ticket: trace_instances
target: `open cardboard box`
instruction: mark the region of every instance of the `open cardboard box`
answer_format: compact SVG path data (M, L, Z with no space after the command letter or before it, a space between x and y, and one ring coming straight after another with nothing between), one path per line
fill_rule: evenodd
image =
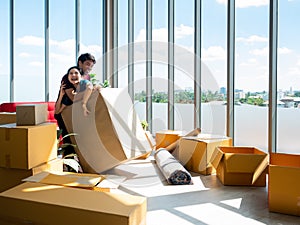
M268 185L268 193L269 211L300 216L300 155L287 154L279 153L271 153L270 156L269 174Z
M184 166L187 170L205 175L209 175L215 172L214 168L212 167L211 162L213 158L213 154L217 146L232 146L232 140L230 137L220 136L221 135L203 134L201 133L196 136L182 137L179 141L178 146L173 153L173 154Z
M155 135L156 149L163 148L167 147L168 146L176 141L181 137L182 133L182 131L170 130L164 130L160 131L157 131Z
M222 183L222 184L227 185L266 186L266 177L268 162L268 154L254 147L241 147L233 146L229 147L223 146L219 146L215 151L214 155L214 159L211 164L216 168L217 176Z
M78 225L93 224L107 224L130 225L140 225L145 224L146 220L147 204L145 197L135 196L127 194L121 194L93 191L79 188L75 188L58 185L53 185L31 182L25 182L0 194L0 224L34 224L39 225L46 224L50 225L65 224L74 224Z

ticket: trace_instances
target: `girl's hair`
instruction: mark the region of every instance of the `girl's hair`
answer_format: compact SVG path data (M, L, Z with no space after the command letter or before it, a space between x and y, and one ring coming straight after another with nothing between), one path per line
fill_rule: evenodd
M83 75L82 71L79 67L75 66L73 66L69 68L67 72L67 74L65 74L62 78L61 83L63 82L65 84L65 88L63 89L68 89L73 88L75 91L75 88L73 84L69 81L68 76L71 70L73 69L77 69L80 73L81 77Z
M82 68L81 70L78 66L73 66L69 68L67 72L68 75L72 69L77 69L82 77L83 74L84 76L83 70L82 72Z

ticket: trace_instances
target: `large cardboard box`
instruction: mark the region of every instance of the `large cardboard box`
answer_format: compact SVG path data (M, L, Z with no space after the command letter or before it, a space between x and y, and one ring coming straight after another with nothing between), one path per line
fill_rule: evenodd
M17 105L16 108L16 123L18 126L29 125L35 125L43 123L47 121L48 117L48 105L46 104L24 104L20 105Z
M155 135L156 147L156 149L163 148L167 147L168 146L176 141L181 137L182 133L182 131L170 130L164 130L162 131L157 131Z
M266 178L268 162L268 154L254 147L218 146L216 150L212 163L217 172L217 176L222 183L222 184L227 185L266 186Z
M89 173L100 173L113 167L125 161L139 157L152 150L151 146L148 141L138 116L135 111L132 101L126 89L112 88L103 88L100 92L94 91L91 96L87 104L87 108L91 111L88 116L84 116L82 108L81 100L68 107L62 112L62 116L69 133L76 133L77 135L71 137L72 143L78 147L75 149L84 172Z
M48 171L63 172L63 160L58 158L38 166L31 169L15 169L0 167L0 192L2 192L17 185L21 184L23 179L28 177L39 173L43 171Z
M273 212L277 212L287 214L300 216L300 155L291 154L275 153L271 153L270 156L269 174L268 181L268 195L269 211Z
M127 194L120 194L104 192L100 192L77 188L67 187L56 185L50 185L26 182L4 192L0 193L0 224L18 224L55 225L62 224L69 225L74 224L78 225L97 224L139 225L142 225L146 223L147 202L145 197L135 196Z
M56 124L52 123L44 123L39 125L33 126L16 126L16 124L12 124L0 125L0 167L12 168L25 169L30 169L53 159L57 158L57 137Z
M16 123L16 113L2 112L0 112L0 125L4 124L15 123Z
M213 154L217 146L232 146L232 138L218 135L204 134L200 134L194 137L182 137L179 142L178 146L173 154L185 167L187 170L202 174L203 175L209 175L215 172L215 169L212 167L211 162L213 158Z

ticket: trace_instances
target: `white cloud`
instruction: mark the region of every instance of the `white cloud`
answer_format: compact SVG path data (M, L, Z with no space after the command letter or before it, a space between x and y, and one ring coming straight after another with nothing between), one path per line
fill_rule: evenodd
M184 24L178 25L180 26L175 27L175 32L174 30L175 38L176 40L188 37L189 36L193 35L194 31L193 27L182 25ZM158 29L153 29L152 34L152 39L153 41L166 42L168 39L168 29L166 28L160 28ZM145 29L141 29L135 41L138 42L142 42L146 40L146 31Z
M236 8L241 8L254 7L267 6L269 4L269 0L236 0L235 4ZM225 4L225 5L227 4L227 0L216 0L217 2L217 3L221 4Z
M292 50L285 47L281 48L279 48L278 51L279 54L288 54L292 52Z
M226 52L224 48L220 46L212 46L207 49L202 49L203 60L207 60L211 61L216 60L222 60L226 58Z
M73 39L66 39L68 40L60 41L50 40L49 42L51 46L54 46L58 48L58 50L60 50L67 53L74 53L75 47L75 40Z
M250 54L258 56L263 56L268 55L268 47L264 47L266 48L256 49L249 51Z
M19 52L19 57L24 58L28 58L32 56L30 54L25 52L21 52L20 54Z
M175 39L177 39L184 38L188 36L193 35L194 31L193 27L186 26L182 24L180 25L178 26L180 27L176 27L175 30Z
M34 62L30 62L29 65L36 67L44 67L44 63L43 62L33 61Z
M246 38L242 37L237 38L236 41L239 42L253 43L262 42L268 42L268 38L256 35L252 35Z
M248 62L243 62L238 65L240 66L253 66L258 64L258 62L256 58L252 58L248 60L246 61Z
M25 37L18 38L17 41L18 42L23 45L38 46L44 46L44 38L37 37L33 36L23 36Z
M251 50L249 53L254 55L261 56L267 56L269 53L269 47L266 47L264 48ZM292 50L285 47L281 48L278 48L278 54L288 54L292 52Z

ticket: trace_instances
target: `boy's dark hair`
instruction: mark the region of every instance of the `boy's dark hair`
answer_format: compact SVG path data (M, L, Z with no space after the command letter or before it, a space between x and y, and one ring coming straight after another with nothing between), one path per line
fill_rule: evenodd
M79 66L79 61L83 63L88 60L92 60L95 65L96 63L96 61L94 56L89 53L83 53L85 54L81 54L78 58L77 62L77 66Z

